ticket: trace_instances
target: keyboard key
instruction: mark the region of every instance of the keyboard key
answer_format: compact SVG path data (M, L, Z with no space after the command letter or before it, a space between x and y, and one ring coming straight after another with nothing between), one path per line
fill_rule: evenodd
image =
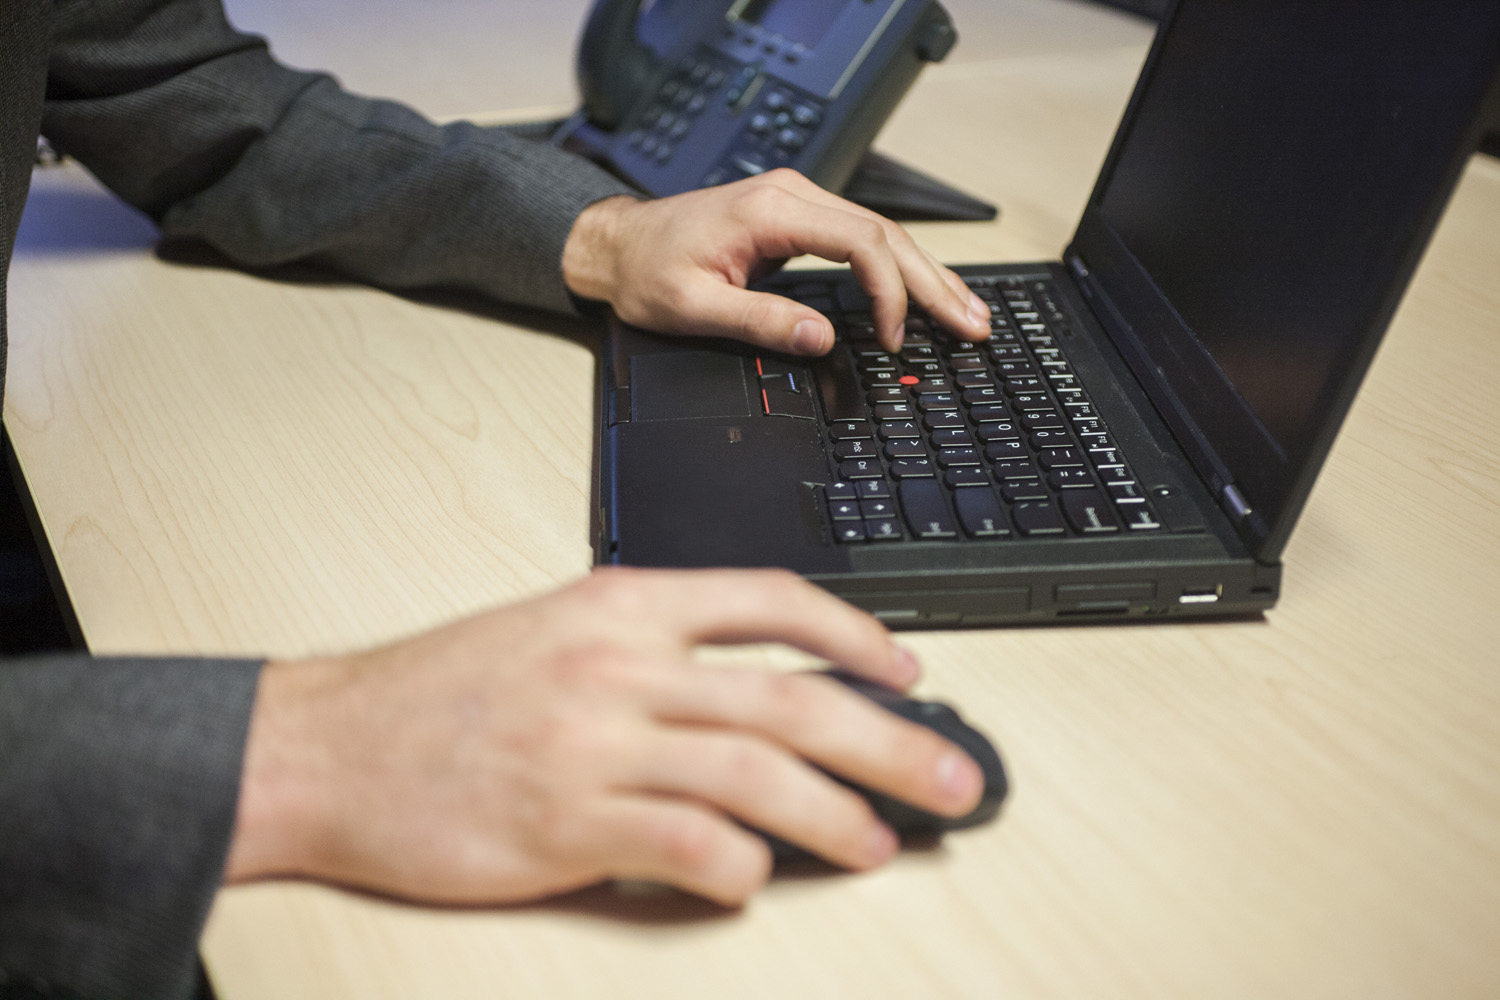
M971 407L970 416L976 423L1007 422L1012 422L1012 415L1003 405L995 404L982 404Z
M957 411L947 410L936 410L928 413L924 416L923 421L928 430L933 431L944 429L964 429L966 425L962 417Z
M887 499L891 497L889 484L883 479L862 480L856 484L858 497L863 500L874 499Z
M860 514L867 520L889 519L895 516L895 508L892 500L888 499L873 499L860 501L858 507Z
M838 521L862 520L862 515L858 501L852 500L842 500L840 501L830 501L828 508L831 519Z
M883 477L884 471L879 460L873 459L854 459L841 462L839 468L840 479L853 480Z
M1019 425L1013 419L991 422L982 422L975 431L980 441L985 442L1016 437L1020 435Z
M972 447L973 439L967 430L953 429L946 429L933 432L930 438L932 444L938 448L953 447Z
M895 460L891 464L891 475L899 480L920 477L933 477L936 471L931 461L924 457Z
M1083 468L1058 468L1049 473L1048 480L1052 487L1059 490L1068 490L1086 487L1092 487L1094 483L1092 476L1088 470Z
M919 395L927 393L948 392L953 388L948 378L941 376L920 378L909 387Z
M1134 476L1126 466L1113 466L1096 469L1101 479L1108 486L1135 482Z
M877 454L879 448L873 438L864 438L836 442L834 452L837 458L841 460L868 457Z
M1082 457L1076 448L1064 447L1044 450L1037 456L1041 467L1045 469L1082 467L1084 463Z
M998 377L1007 378L1013 376L1020 376L1035 375L1037 370L1029 361L997 361L994 367Z
M977 466L957 466L949 469L944 476L944 481L950 489L961 490L970 487L989 486L988 472Z
M964 371L955 376L954 382L959 388L967 390L985 388L998 390L997 380L986 371Z
M877 419L883 421L908 420L914 417L915 413L911 404L903 403L887 403L874 406L874 414Z
M989 489L964 489L955 493L954 502L960 522L968 535L977 538L1003 537L1010 534L1008 522L994 493Z
M1119 524L1111 505L1102 492L1095 489L1065 491L1062 496L1061 503L1068 522L1079 532L1086 535L1112 533L1119 531Z
M857 495L855 483L844 481L829 483L825 490L828 500L854 500Z
M872 404L891 403L901 403L906 401L906 394L903 386L896 385L892 386L883 386L868 390L868 399Z
M1136 482L1114 482L1107 484L1106 488L1117 505L1126 504L1138 504L1145 503L1145 496Z
M912 458L927 458L927 453L926 449L919 439L893 439L887 443L885 450L886 457L893 460Z
M1146 531L1157 530L1161 528L1161 524L1154 516L1149 507L1142 503L1118 507L1121 516L1127 528L1132 531Z
M951 393L930 393L919 396L917 400L919 409L925 412L936 410L952 410L957 408L958 404L956 397Z
M1025 501L1050 500L1052 495L1048 488L1038 480L1017 479L1004 481L1000 487L1001 494L1007 502L1014 503Z
M1018 438L1003 438L990 441L985 447L985 456L992 462L996 462L1027 457L1028 451L1023 442Z
M1011 402L1015 409L1023 411L1053 410L1054 406L1050 397L1045 393L1022 393L1011 396Z
M978 405L1003 405L1004 397L998 388L993 386L965 389L962 394L963 403L971 406Z
M1073 442L1067 431L1060 429L1041 429L1033 432L1030 436L1031 444L1038 450L1070 446Z
M978 452L972 448L948 448L938 450L937 460L940 467L946 469L956 466L980 466L980 458Z
M834 525L834 536L837 541L845 544L863 542L867 539L865 524L861 522L840 522Z
M902 541L903 535L897 521L889 519L879 519L866 522L867 537L872 541Z
M1018 531L1025 536L1064 534L1066 529L1054 503L1043 501L1016 503L1011 512L1012 518Z
M1042 392L1046 390L1041 378L1034 376L1012 376L1005 380L1004 386L1007 393L1013 395L1023 393Z
M1115 466L1124 464L1117 448L1096 448L1089 450L1088 454L1092 462L1097 466Z
M880 424L877 432L880 438L887 441L902 438L918 438L922 435L920 429L914 421L908 420L898 420L894 421L885 421Z
M932 480L910 480L899 483L900 501L908 524L914 536L921 539L938 539L954 537L957 533L957 526L949 510L942 487Z
M830 426L830 435L837 440L844 440L867 437L871 434L871 423L867 420L842 420L833 422Z
M1039 476L1036 466L1028 459L1015 459L995 462L992 470L997 481L1020 479L1035 479Z
M1056 410L1040 410L1023 413L1020 417L1021 425L1028 430L1051 429L1060 430L1066 428L1067 422Z
M950 362L955 373L966 372L977 372L986 371L985 361L976 354L972 355L955 355Z

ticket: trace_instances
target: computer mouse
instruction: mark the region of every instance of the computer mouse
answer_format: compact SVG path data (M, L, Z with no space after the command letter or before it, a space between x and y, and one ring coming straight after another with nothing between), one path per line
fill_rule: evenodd
M1008 781L1000 756L990 741L970 725L949 705L936 701L926 701L909 697L896 690L845 671L833 670L824 674L905 719L928 727L960 747L979 765L984 776L984 791L975 809L962 817L947 817L930 813L884 794L860 787L842 778L838 779L864 796L876 814L902 838L930 836L983 824L995 818L1008 792ZM777 863L812 858L808 851L779 838L764 834Z

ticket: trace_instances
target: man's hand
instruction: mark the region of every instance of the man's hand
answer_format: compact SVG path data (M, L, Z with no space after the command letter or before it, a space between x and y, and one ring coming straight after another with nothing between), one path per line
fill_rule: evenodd
M900 350L909 293L914 300L954 334L970 341L988 337L990 312L957 275L920 249L901 226L825 191L795 171L779 170L732 184L653 201L616 197L593 205L580 214L563 252L565 283L577 296L609 302L624 321L660 332L728 337L794 354L820 355L832 348L834 333L830 320L814 310L783 297L749 292L744 287L778 262L807 253L850 266L873 301L878 337L887 350Z
M983 779L976 765L953 745L821 677L696 665L691 656L697 644L780 641L903 689L917 679L918 665L875 620L790 574L777 571L660 572L607 569L549 596L495 611L374 652L343 658L266 665L251 722L237 824L226 875L231 882L285 874L351 885L423 901L492 904L533 899L616 877L664 882L726 904L740 904L767 880L770 852L743 824L776 834L847 868L866 869L890 859L898 843L861 798L820 771L819 767L943 814L960 816L977 802Z

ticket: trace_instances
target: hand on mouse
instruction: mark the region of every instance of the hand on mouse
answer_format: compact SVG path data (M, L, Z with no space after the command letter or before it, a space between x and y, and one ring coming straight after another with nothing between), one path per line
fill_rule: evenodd
M792 841L836 864L861 870L888 860L898 843L861 797L818 768L946 815L962 815L978 801L983 780L972 759L927 729L904 721L826 677L697 665L691 655L698 644L776 641L796 646L876 681L905 689L919 669L876 620L782 571L647 571L607 569L545 597L497 610L373 652L313 661L269 663L264 669L251 724L237 824L226 874L230 882L281 875L313 878L435 903L502 903L533 899L616 877L657 880L729 905L744 902L770 875L771 851L746 825Z
M958 276L920 248L900 225L823 190L797 172L783 169L731 184L648 202L620 196L595 204L581 213L564 248L563 271L568 288L581 297L609 302L625 322L666 333L727 337L794 354L821 355L833 347L832 323L815 310L784 297L745 290L746 284L783 260L806 253L850 265L871 299L879 340L890 351L900 350L909 296L958 337L974 341L989 337L989 311Z

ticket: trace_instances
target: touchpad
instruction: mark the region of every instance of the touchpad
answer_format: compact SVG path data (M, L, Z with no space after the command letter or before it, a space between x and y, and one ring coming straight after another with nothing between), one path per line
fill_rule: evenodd
M630 358L630 393L632 421L647 421L723 417L743 417L753 415L743 359L737 355L708 351L683 351L637 355Z

